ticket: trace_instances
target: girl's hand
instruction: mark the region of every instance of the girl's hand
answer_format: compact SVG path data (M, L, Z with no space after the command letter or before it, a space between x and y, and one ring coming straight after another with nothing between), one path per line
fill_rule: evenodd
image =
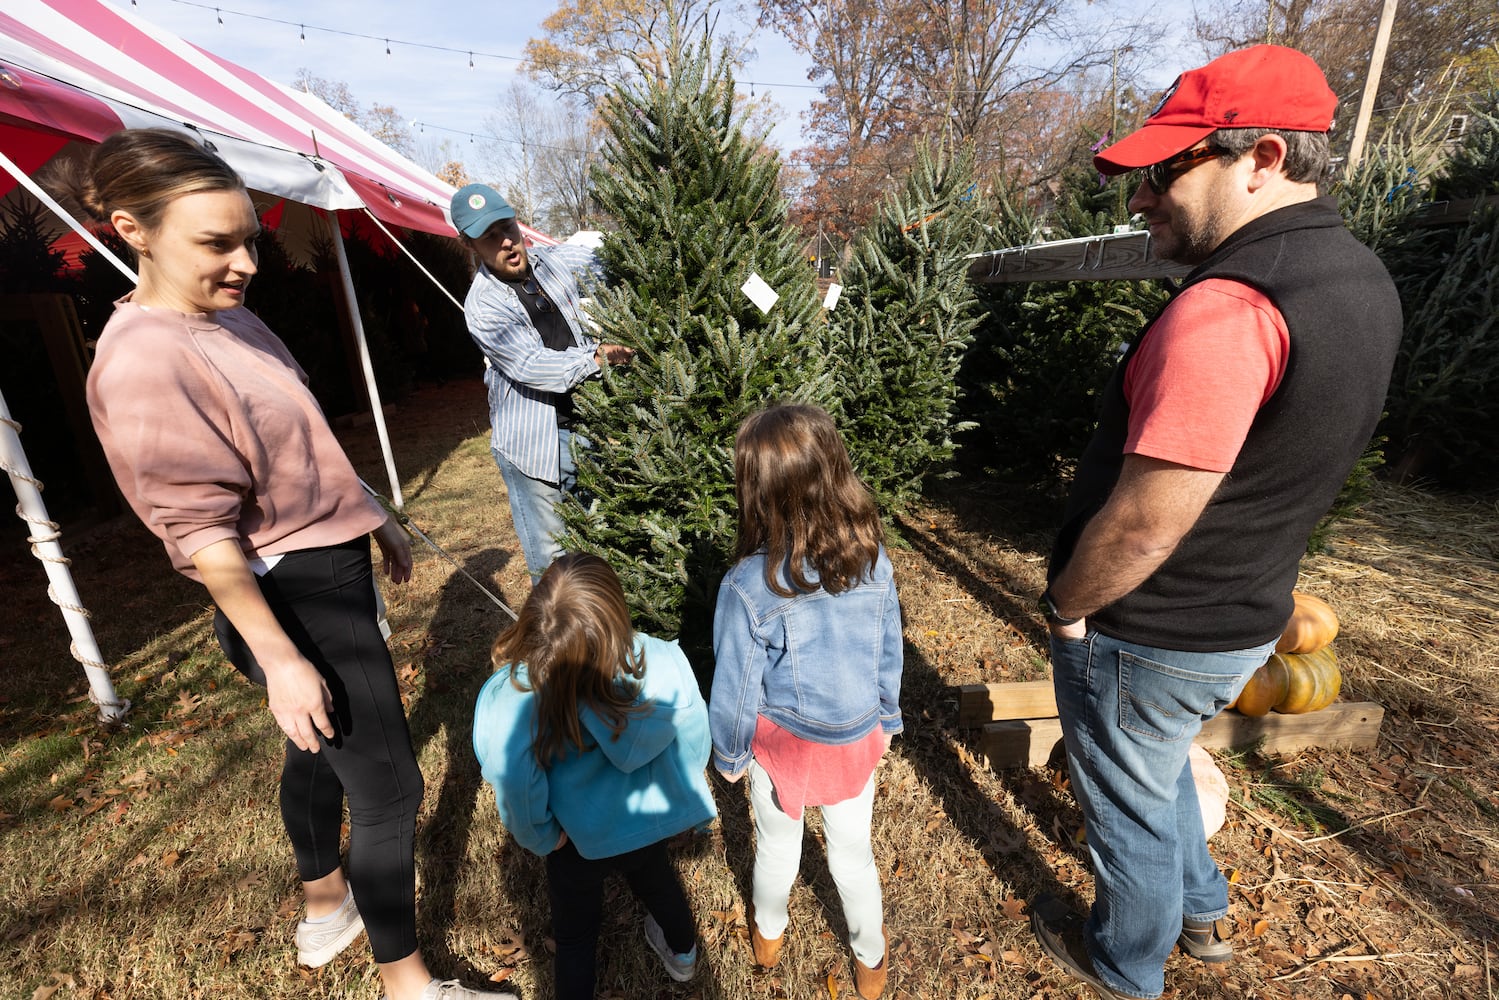
M891 747L893 739L893 734L888 732L882 732L883 744L882 755L888 753Z
M373 534L382 554L384 572L393 583L400 584L407 582L411 576L413 562L409 535L392 516L388 515L386 520Z
M559 850L567 844L568 840L568 836L565 831L562 831L554 848L554 851Z
M333 710L331 693L325 681L309 661L299 655L275 665L262 663L267 682L268 705L280 728L299 749L312 753L319 752L318 732L330 739L336 734L331 717Z
M724 780L731 784L737 783L743 776L744 772L742 770L740 773L731 775L730 773L721 769L717 769L719 773Z

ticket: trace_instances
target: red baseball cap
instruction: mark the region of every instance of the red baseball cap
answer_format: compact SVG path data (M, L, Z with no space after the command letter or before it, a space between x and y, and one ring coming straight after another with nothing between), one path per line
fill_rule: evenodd
M1320 68L1310 57L1296 50L1276 45L1258 45L1223 55L1203 67L1182 73L1169 89L1141 128L1094 156L1094 164L1102 174L1115 175L1163 161L1187 149L1220 128L1260 128L1292 131L1325 132L1330 129L1337 99Z

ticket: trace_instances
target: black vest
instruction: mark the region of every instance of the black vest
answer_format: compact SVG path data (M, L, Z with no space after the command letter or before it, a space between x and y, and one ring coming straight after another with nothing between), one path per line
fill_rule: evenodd
M1382 262L1346 230L1332 198L1321 198L1268 213L1235 231L1183 281L1182 289L1208 278L1232 279L1260 290L1280 310L1289 332L1289 357L1281 384L1256 414L1235 464L1179 547L1136 590L1089 616L1088 625L1125 642L1185 651L1210 652L1251 648L1279 635L1292 610L1291 593L1310 532L1332 504L1380 418L1402 327L1400 301ZM1122 358L1104 394L1099 427L1081 459L1051 561L1049 577L1054 578L1071 555L1083 526L1104 505L1122 470L1129 409L1123 390L1124 371L1150 330L1149 326Z

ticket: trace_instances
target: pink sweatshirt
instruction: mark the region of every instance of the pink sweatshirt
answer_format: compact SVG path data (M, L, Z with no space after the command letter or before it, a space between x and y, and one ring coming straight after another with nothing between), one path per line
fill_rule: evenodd
M126 297L115 303L116 310L101 335L86 387L93 423L121 491L137 515L163 541L175 570L201 581L190 557L200 549L225 538L238 538L248 557L262 557L349 541L378 527L387 515L368 497L287 348L257 317L242 307L210 314L186 314L167 309L138 307Z

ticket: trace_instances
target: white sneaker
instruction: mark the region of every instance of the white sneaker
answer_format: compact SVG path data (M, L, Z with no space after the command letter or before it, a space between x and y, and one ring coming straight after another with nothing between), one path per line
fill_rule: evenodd
M314 922L306 920L299 921L295 934L299 964L313 968L318 968L328 963L362 932L364 925L350 889L344 900L333 914Z
M516 995L508 992L498 992L478 990L463 986L458 980L441 981L434 979L429 982L420 995L420 1000L520 1000Z
M664 933L652 916L647 913L644 923L645 939L660 958L667 972L675 981L684 983L692 979L695 973L698 951L696 943L688 953L674 953L664 937Z

